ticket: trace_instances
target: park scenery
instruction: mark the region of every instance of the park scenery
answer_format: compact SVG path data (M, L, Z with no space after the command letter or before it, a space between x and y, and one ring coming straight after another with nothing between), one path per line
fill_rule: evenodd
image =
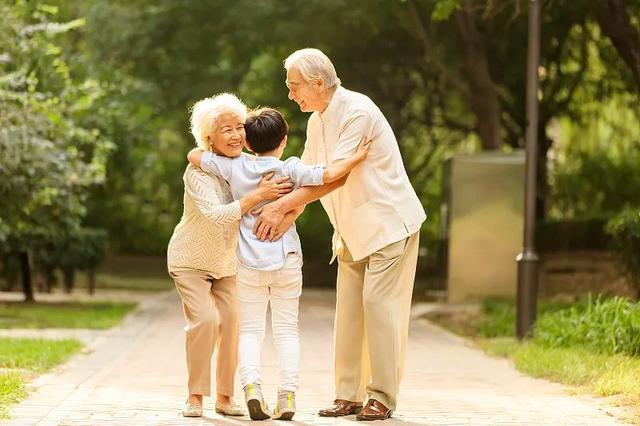
M572 425L640 424L640 1L623 0L0 0L0 421L9 424L240 424L250 418L225 419L205 397L204 418L187 422L179 413L187 393L182 304L167 270L167 244L182 214L186 155L196 145L189 129L190 108L197 100L224 92L236 94L248 107L276 107L290 124L284 158L303 154L309 116L289 99L283 60L296 49L319 48L332 60L343 87L365 94L379 107L393 129L408 177L428 216L422 225L406 364L395 413L389 424ZM304 290L300 302L301 368L296 419L303 424L350 424L317 416L317 411L333 401L333 340L336 264L330 264L333 227L320 203L313 202L296 221L304 254ZM269 403L275 395L277 372L273 342L268 332L262 360ZM530 249L535 270L524 291L518 255ZM532 323L523 336L516 326L527 307ZM235 401L243 405L242 387L236 386Z

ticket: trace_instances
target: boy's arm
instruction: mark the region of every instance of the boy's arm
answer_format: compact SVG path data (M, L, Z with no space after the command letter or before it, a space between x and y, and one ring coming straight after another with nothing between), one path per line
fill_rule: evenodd
M330 183L335 181L346 175L357 165L365 159L369 151L371 144L371 140L367 140L365 135L356 149L355 153L346 158L333 161L331 165L324 170L323 177L323 183Z
M205 151L201 148L193 148L187 155L188 161L194 166L203 170L204 172L214 174L228 180L230 179L232 172L232 166L233 158L226 157L217 155L209 151Z
M336 170L330 171L335 175L327 177L337 179L319 186L304 186L277 200L264 206L254 214L258 215L253 231L257 238L264 240L268 238L272 238L275 233L276 228L284 218L285 214L295 208L305 205L322 197L345 184L350 171L359 161L354 164L348 161L369 136L370 118L366 112L360 112L353 115L345 124L339 138L338 144L333 156L334 160L330 168L336 163ZM367 143L367 153L369 148L369 143ZM344 165L340 163L347 161ZM305 145L305 154L307 150Z
M195 166L195 167L200 168L202 155L203 155L204 151L202 148L194 148L187 154L187 158L190 163Z
M247 193L238 200L240 205L241 215L244 215L257 205L265 201L274 200L292 191L293 185L288 177L285 177L273 179L273 172L263 176L257 188ZM214 174L228 180L231 174L231 164L233 159L216 155L210 152L206 152L199 148L195 148L188 153L187 157L190 163L195 167L201 168L204 172Z

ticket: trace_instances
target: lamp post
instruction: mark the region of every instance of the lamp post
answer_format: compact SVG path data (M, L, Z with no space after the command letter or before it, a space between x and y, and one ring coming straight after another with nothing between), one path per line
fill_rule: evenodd
M540 50L540 20L542 0L530 0L528 23L528 47L526 104L527 124L525 140L526 148L525 207L523 251L516 257L518 267L516 317L516 336L520 339L531 336L536 318L537 295L538 289L538 256L535 249L535 215L537 176L538 115L538 98L539 78L538 73Z

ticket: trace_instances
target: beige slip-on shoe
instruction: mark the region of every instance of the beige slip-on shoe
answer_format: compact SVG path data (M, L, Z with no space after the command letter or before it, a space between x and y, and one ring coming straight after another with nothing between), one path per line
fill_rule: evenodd
M234 403L228 405L224 405L217 402L216 401L215 408L216 413L221 414L228 416L245 416L245 411L238 404Z
M203 413L203 409L202 406L203 405L190 403L189 401L186 401L182 409L182 415L185 417L201 417Z

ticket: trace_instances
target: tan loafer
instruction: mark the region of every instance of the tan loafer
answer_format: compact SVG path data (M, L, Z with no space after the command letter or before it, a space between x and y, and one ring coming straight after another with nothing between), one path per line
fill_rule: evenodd
M335 399L333 406L319 411L318 415L322 417L337 417L346 416L359 413L362 409L362 403L340 399Z
M384 420L390 418L393 412L380 402L374 399L369 399L364 407L356 417L356 420L361 421L365 421Z
M235 402L231 404L225 405L216 402L215 407L215 412L227 416L245 416L245 411L237 404Z
M202 405L198 404L194 404L188 401L186 401L182 409L182 415L185 417L201 417L203 413L203 410Z

